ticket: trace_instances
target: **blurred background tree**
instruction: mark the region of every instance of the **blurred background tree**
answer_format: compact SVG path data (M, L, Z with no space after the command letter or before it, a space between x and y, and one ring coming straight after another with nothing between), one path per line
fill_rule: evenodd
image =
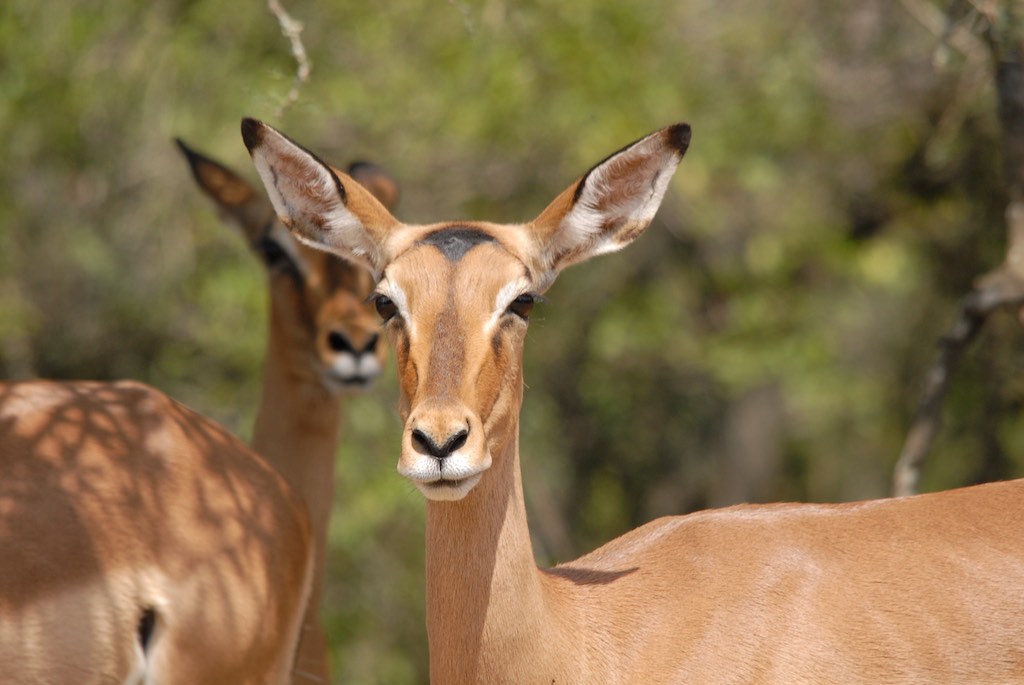
M693 124L694 140L652 229L630 249L563 274L533 318L527 354L523 449L528 504L540 562L569 559L654 516L737 502L788 499L831 501L884 496L935 345L975 278L1003 259L1006 192L990 52L968 25L943 38L946 7L926 0L777 0L653 0L294 2L286 8L305 27L301 37L313 69L296 102L279 115L297 66L275 17L263 6L192 0L70 0L60 3L8 0L0 5L0 369L5 377L141 378L248 437L258 392L265 319L263 273L236 235L220 225L171 142L176 135L241 171L252 171L237 129L242 115L264 118L338 165L359 157L385 164L403 186L399 217L419 222L450 218L529 219L579 174L617 147L679 119ZM399 433L394 378L347 406L333 530L327 615L338 683L426 683L422 595L422 501L394 471ZM1022 474L1024 463L1024 359L1018 323L997 316L965 355L947 400L944 425L922 476L925 491Z

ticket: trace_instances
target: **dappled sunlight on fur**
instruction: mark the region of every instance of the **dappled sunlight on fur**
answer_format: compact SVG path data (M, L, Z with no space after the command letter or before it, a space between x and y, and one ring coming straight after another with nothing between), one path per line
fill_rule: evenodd
M154 624L145 641L146 672L162 682L224 683L281 683L286 681L313 568L305 509L278 475L228 432L150 388L137 383L36 383L0 384L0 535L9 542L0 558L0 663L5 663L5 682L19 683L31 677L48 682L120 682L138 664L141 618L151 611Z

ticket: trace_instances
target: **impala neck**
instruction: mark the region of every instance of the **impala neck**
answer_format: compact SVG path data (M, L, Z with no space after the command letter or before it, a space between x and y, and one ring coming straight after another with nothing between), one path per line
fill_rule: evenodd
M532 550L523 495L518 449L518 422L517 418L497 450L492 450L493 464L481 481L464 499L454 502L427 501L426 534L426 606L432 683L472 683L487 679L497 664L502 664L500 671L521 672L510 661L518 657L536 660L551 643L545 636L550 624L546 617L545 593Z
M298 311L293 302L281 302L270 293L269 339L263 377L263 387L253 435L252 447L293 486L308 508L315 553L313 581L296 656L292 684L326 682L329 675L327 645L322 628L314 617L323 596L325 563L327 556L327 531L334 494L334 461L341 421L341 399L328 391L309 366L307 354L314 348L303 322L294 322Z
M294 320L299 315L293 301L278 301L272 288L270 300L269 338L261 396L251 444L291 485L306 504L309 512L315 553L314 575L293 670L291 684L328 682L329 670L326 639L316 615L321 605L324 584L327 532L332 504L336 454L341 420L341 399L327 390L319 378L310 368L307 355L315 348L304 322Z
M296 343L294 332L278 324L281 318L276 302L271 309L270 331L261 398L255 425L252 446L272 464L296 490L308 506L318 554L318 569L322 564L327 527L332 501L336 450L339 437L341 400L326 390L318 377L309 370L305 358L293 350L314 348L311 342Z

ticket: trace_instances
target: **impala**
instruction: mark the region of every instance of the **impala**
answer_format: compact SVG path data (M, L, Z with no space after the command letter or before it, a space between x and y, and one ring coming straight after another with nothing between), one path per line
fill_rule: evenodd
M244 140L281 219L305 241L363 264L376 277L375 302L397 355L403 433L398 468L426 496L426 601L432 684L701 683L1024 683L1024 480L907 498L847 504L741 506L655 520L570 563L538 570L531 548L520 471L517 425L523 390L522 349L532 304L564 267L624 246L639 236L650 222L690 141L690 128L682 123L653 133L607 158L571 185L531 222L511 226L476 221L407 226L394 218L358 185L267 125L247 118L241 126Z
M289 679L313 573L313 544L303 503L275 470L227 431L148 387L137 383L55 382L0 383L0 660L0 681L9 685L71 684L284 685Z
M383 345L378 344L380 329L373 307L366 302L373 285L365 270L335 256L300 244L279 221L270 202L234 171L177 141L201 190L213 200L222 214L240 228L252 251L260 257L268 272L269 303L269 338L260 403L253 432L252 447L278 469L306 502L310 512L317 560L312 595L304 625L295 674L298 682L330 682L326 642L319 614L324 582L327 530L330 516L343 395L367 387L382 370ZM397 187L376 165L356 163L348 171L390 207L397 198Z

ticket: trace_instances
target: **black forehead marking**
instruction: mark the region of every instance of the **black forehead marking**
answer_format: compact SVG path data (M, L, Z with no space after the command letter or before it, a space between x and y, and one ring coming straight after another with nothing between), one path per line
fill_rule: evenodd
M478 229L467 227L449 227L432 232L417 242L432 245L439 249L449 261L457 262L470 250L477 245L486 242L496 242L494 237Z

